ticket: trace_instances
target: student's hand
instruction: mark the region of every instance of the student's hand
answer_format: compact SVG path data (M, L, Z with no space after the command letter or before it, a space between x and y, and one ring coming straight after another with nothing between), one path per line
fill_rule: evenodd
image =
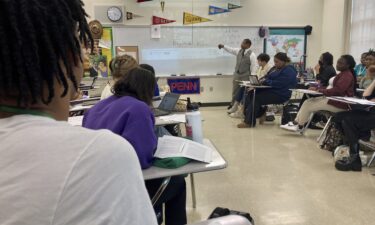
M374 102L375 102L375 98L374 98L369 101Z
M318 63L314 68L315 74L319 74L320 66Z
M219 44L218 47L219 49L224 48L224 45L223 44Z
M319 89L316 87L311 87L307 90L317 91Z

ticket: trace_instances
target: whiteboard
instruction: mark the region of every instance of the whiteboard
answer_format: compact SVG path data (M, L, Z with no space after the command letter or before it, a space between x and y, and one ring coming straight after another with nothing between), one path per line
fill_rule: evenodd
M172 75L173 74L178 75L182 74L189 75L200 75L233 74L235 65L236 57L216 48L219 43L229 46L239 48L243 39L248 38L252 41L252 50L257 55L263 52L264 44L263 39L258 36L258 27L205 27L201 26L177 27L172 27L166 26L161 28L161 39L151 39L151 27L113 27L113 42L114 46L138 46L140 63L146 63L153 66L158 76Z

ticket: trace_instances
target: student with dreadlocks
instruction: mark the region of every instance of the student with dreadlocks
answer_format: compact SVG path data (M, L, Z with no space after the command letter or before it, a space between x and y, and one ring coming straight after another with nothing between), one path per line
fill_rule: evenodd
M139 163L133 148L127 141L107 131L93 131L68 125L69 102L77 93L77 86L83 73L81 45L87 46L92 40L88 27L82 1L76 0L0 0L0 169L0 224L36 224L40 225L61 224L157 224L144 184Z

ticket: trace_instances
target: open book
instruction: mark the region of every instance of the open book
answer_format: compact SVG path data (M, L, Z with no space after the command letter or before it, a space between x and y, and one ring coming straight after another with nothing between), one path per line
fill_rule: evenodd
M171 136L164 136L160 138L159 137L157 149L154 156L159 158L178 157L184 157L208 163L212 161L212 154L213 150L206 146L199 143L188 140L183 138Z

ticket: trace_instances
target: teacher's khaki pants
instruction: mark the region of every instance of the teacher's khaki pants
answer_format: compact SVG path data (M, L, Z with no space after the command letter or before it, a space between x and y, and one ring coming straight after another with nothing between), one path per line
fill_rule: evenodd
M328 99L325 97L316 97L314 98L310 98L305 101L301 107L296 117L295 121L300 125L305 125L308 121L311 114L312 113L319 111L327 111L335 113L337 112L346 111L344 110L328 104Z
M244 75L234 74L233 82L232 93L232 101L231 99L232 105L235 101L235 98L237 93L238 93L239 90L240 92L240 86L238 81L248 81L249 79L249 75Z

